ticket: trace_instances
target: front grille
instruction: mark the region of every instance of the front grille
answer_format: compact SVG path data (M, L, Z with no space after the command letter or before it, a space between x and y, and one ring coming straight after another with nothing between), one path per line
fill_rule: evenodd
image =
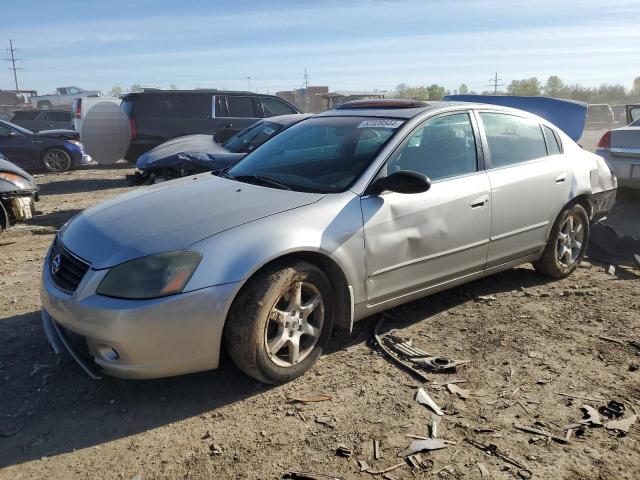
M53 281L59 289L68 293L73 293L80 283L86 273L91 268L89 264L74 256L64 248L57 237L54 242L49 260L49 266Z

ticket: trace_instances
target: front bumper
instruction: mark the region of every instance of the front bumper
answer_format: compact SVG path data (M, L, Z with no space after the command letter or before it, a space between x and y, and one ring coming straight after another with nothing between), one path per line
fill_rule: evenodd
M53 348L69 352L84 369L94 370L89 361L86 366L76 357L81 355L71 347L66 346L64 340L65 330L84 337L90 356L98 369L117 377L136 379L158 378L218 368L223 326L226 315L237 289L237 284L228 284L151 300L127 300L104 297L96 294L95 290L107 271L103 270L89 270L74 293L68 294L56 288L49 272L49 260L47 255L41 281L40 292L45 330Z

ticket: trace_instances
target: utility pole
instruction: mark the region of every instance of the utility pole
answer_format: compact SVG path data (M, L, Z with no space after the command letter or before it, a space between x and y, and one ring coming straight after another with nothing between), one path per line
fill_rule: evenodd
M251 89L251 76L247 76L248 84L248 90L250 93Z
M306 68L305 66L304 81L304 87L306 90L309 86L309 76Z
M17 75L17 70L21 69L20 67L16 67L16 61L22 60L18 58L15 58L15 53L18 49L14 49L11 38L10 41L10 49L7 49L11 57L4 60L11 62L12 66L8 68L13 71L14 78L15 84L15 88L16 94L19 90Z
M499 76L498 75L496 71L494 78L490 79L489 80L490 84L486 86L495 88L494 89L494 95L497 95L498 91L498 87L504 86L505 85L497 82L503 81L502 80L502 79L497 77Z

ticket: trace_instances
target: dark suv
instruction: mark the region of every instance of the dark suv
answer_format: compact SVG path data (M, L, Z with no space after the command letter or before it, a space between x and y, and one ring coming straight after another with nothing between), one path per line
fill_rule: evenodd
M141 154L170 139L190 134L207 134L214 135L217 141L221 143L261 118L287 114L300 113L298 109L279 97L248 92L233 92L214 90L147 90L140 92L127 94L122 97L122 107L130 118L132 136L131 143L125 157L129 161L135 162Z

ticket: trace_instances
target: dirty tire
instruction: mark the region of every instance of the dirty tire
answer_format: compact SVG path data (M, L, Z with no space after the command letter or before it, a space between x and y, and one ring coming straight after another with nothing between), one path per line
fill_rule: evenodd
M289 265L282 265L260 272L250 279L235 300L229 313L224 332L226 349L237 367L250 376L267 384L281 384L291 381L309 370L321 355L330 337L333 320L334 309L331 284L322 270L310 263L300 261ZM279 315L281 311L293 312L297 310L290 305L298 284L301 288L298 303L306 311L310 310L307 320L299 320L295 317ZM289 343L298 338L299 361L286 365L292 358ZM286 342L280 351L280 357L272 352L283 338ZM311 307L318 296L322 297L316 307ZM315 334L306 334L307 328L313 330ZM274 337L270 344L269 337Z
M60 173L69 171L72 166L72 159L68 152L60 148L50 148L42 155L42 166L48 171L54 173Z
M564 208L556 220L552 229L545 249L540 259L532 264L538 273L557 279L565 278L575 270L583 259L586 251L589 239L589 221L588 216L584 208L578 204L573 204ZM568 228L568 222L571 221L581 225L580 229L582 232L580 248L575 248L575 253L563 261L559 258L561 252L564 233Z

